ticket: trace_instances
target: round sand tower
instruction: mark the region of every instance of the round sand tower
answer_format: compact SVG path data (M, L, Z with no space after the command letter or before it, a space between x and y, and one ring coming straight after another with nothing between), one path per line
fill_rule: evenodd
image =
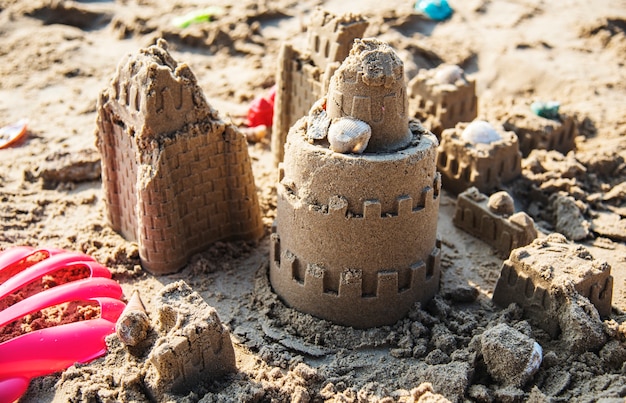
M356 40L348 57L331 79L328 97L316 103L309 114L298 121L288 135L278 188L277 217L272 238L270 276L272 287L286 304L306 313L344 325L363 328L392 324L403 317L415 302L426 302L438 292L440 273L439 263L440 251L436 233L441 181L436 169L437 138L416 122L409 123L402 62L387 44L372 39Z

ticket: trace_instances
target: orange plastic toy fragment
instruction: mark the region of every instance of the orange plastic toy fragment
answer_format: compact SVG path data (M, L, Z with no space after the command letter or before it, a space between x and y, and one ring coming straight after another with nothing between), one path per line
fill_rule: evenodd
M7 148L11 146L19 141L26 135L27 131L27 125L28 123L26 119L22 119L17 122L13 124L5 126L0 129L0 149Z

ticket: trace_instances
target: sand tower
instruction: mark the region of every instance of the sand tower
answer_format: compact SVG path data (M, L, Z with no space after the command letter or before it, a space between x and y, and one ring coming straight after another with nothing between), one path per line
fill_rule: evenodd
M302 51L297 49L290 43L284 43L280 50L276 83L277 89L275 101L275 115L272 131L272 150L276 165L283 160L284 152L284 144L290 127L299 119L307 113L315 101L319 99L327 92L330 78L343 60L347 57L355 38L360 38L369 24L360 15L350 14L338 16L318 8L312 13L310 22L307 29L307 49Z
M512 132L503 130L501 126L495 126L483 120L475 120L470 123L458 123L453 129L447 129L442 132L440 145L438 149L437 166L442 175L444 189L457 194L473 186L483 193L488 193L519 176L521 172L521 157L517 136Z
M416 122L409 122L402 62L387 44L372 39L356 40L348 57L332 77L327 98L319 100L309 115L302 118L291 129L285 147L285 159L281 167L281 180L278 186L277 218L271 240L270 280L275 292L289 305L304 312L344 325L362 328L391 324L403 317L415 302L426 302L438 292L440 275L440 246L436 236L439 203L440 179L435 166L437 139Z
M477 101L475 80L466 76L464 70L457 65L443 64L434 69L421 69L415 77L408 83L409 103L409 109L410 115L423 121L425 126L439 137L444 129L453 128L460 122L472 122L477 116Z
M192 254L199 252L215 241L235 239L257 240L263 233L260 211L245 138L232 124L224 122L207 102L187 64L179 64L168 54L166 41L159 40L156 46L152 46L122 60L109 88L103 90L98 101L96 140L102 157L102 175L108 218L113 228L129 240L138 242L141 261L144 268L156 274L172 273L182 268Z

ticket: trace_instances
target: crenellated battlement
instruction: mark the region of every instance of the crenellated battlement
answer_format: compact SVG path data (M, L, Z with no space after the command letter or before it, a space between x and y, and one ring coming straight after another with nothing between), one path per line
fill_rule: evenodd
M323 264L307 262L290 251L281 249L280 236L274 232L271 236L270 260L271 264L270 275L272 285L288 304L309 313L324 317L333 312L334 321L347 326L360 327L366 322L371 326L377 326L400 319L409 308L417 301L424 303L432 298L437 292L440 276L440 265L441 243L437 241L426 262L420 260L404 268L383 268L375 271L344 267L338 274L336 269L325 268ZM359 309L347 308L358 303Z
M417 202L417 207L412 207L416 204L413 198L405 195L397 197L393 211L384 212L380 201L376 199L369 199L362 202L362 214L358 214L350 211L348 201L345 197L336 195L330 197L328 204L322 205L307 205L309 211L326 216L333 219L345 219L361 221L378 220L391 220L404 219L421 213L425 211L431 211L438 196L433 187L426 187L423 191L423 197Z
M514 213L514 211L503 212L490 208L489 198L473 187L459 194L453 219L454 225L466 231L492 246L505 258L510 255L511 250L527 245L537 238L537 232L532 219L525 212Z

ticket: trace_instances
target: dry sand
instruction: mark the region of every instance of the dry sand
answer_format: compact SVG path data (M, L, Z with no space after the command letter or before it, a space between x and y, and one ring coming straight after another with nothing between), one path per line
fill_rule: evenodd
M431 382L435 391L454 401L623 401L626 391L626 242L626 67L626 0L583 1L501 0L450 1L456 12L448 22L434 23L413 14L411 1L397 1L214 1L228 10L219 20L181 30L170 23L173 17L206 5L200 1L137 0L133 1L43 1L3 0L0 4L0 126L27 117L30 123L28 140L0 152L0 250L16 245L55 246L88 253L110 268L128 296L138 288L150 315L154 315L156 294L166 285L182 279L215 309L231 332L239 373L171 396L173 401L343 401L412 400L426 389L416 389L422 382ZM97 94L107 86L121 57L164 38L168 40L173 57L190 65L211 105L239 125L253 97L264 94L273 83L279 43L287 39L303 44L308 13L317 5L335 12L360 12L372 22L365 34L390 42L404 60L407 77L443 62L458 63L477 79L480 117L500 119L514 103L529 103L534 100L559 100L563 111L576 117L580 132L576 151L566 157L542 152L527 159L523 177L514 183L517 206L533 216L542 233L554 231L564 200L571 196L580 206L582 224L571 231L588 230L588 236L577 242L587 246L595 257L609 261L615 281L612 316L603 324L609 340L601 349L573 355L562 340L551 340L546 333L527 324L518 308L497 309L490 300L503 261L489 246L452 226L455 197L445 193L441 202L438 232L443 239L442 296L422 310L417 307L394 326L359 331L338 326L287 309L271 291L267 277L268 236L256 245L222 242L195 257L179 274L155 277L141 270L136 245L126 241L106 225L94 132ZM150 401L142 379L146 356L129 352L112 336L108 356L32 382L22 401ZM543 346L543 363L524 386L508 385L489 372L480 353L480 337L485 330L503 322ZM268 140L249 146L267 235L275 214L275 173ZM523 196L530 183L538 183L549 197L534 201ZM477 300L467 303L467 285L479 290Z

